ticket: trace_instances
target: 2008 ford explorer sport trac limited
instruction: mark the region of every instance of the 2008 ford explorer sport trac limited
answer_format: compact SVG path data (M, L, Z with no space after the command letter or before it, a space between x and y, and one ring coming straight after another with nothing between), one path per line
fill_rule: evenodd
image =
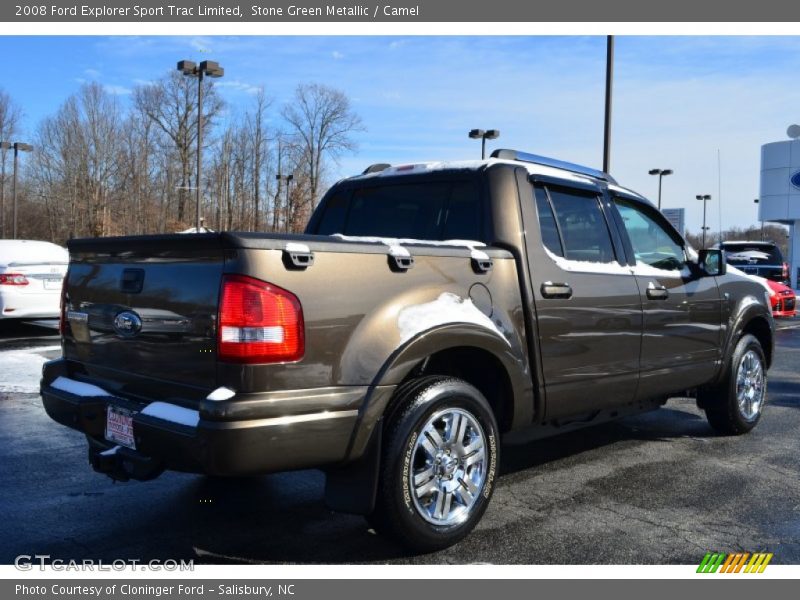
M597 170L503 149L485 161L371 167L361 175L338 182L322 200L303 235L236 233L147 236L72 240L63 301L63 358L45 364L41 388L44 406L53 420L86 433L92 467L118 480L154 478L165 469L230 476L313 468L326 471L326 500L332 508L365 514L375 528L420 551L442 548L462 539L476 524L490 503L499 468L501 442L552 434L659 407L672 396L695 394L713 429L725 434L742 434L756 426L764 406L774 327L765 288L727 267L722 250L693 251L651 203Z

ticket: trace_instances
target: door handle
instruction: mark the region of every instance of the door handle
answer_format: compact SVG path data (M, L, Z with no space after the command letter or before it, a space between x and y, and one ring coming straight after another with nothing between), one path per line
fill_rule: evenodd
M550 281L546 281L541 286L541 293L544 298L551 299L567 299L571 298L573 292L571 286L567 283L555 283Z
M669 294L668 290L665 286L661 285L656 286L653 282L649 282L646 292L647 297L652 300L664 300L668 298Z

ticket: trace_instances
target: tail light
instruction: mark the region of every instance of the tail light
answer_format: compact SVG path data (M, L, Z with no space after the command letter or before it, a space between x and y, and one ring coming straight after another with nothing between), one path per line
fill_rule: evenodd
M5 273L0 275L0 285L25 286L29 284L29 282L25 275L17 273Z
M785 281L789 279L789 267L788 263L784 262L782 264L782 279Z
M240 275L227 275L223 278L220 302L218 334L218 356L221 360L240 363L269 363L297 361L304 356L304 324L301 304L295 295L279 287L254 278Z

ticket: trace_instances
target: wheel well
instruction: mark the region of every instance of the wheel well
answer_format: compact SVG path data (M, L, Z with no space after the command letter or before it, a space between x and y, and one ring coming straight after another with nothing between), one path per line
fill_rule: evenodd
M490 404L501 432L510 431L513 414L513 395L511 381L505 368L497 357L485 350L473 347L456 347L440 351L430 356L416 365L406 377L406 381L423 375L445 375L459 378L477 388Z
M765 355L768 367L772 361L772 334L770 326L764 318L757 317L750 320L743 329L743 334L750 334L756 337L761 345Z

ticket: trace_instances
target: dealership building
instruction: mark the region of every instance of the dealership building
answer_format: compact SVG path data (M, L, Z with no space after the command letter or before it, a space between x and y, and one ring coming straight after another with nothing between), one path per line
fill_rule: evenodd
M789 256L784 258L789 262L792 286L798 289L800 270L800 209L800 126L792 125L787 132L791 139L764 144L761 149L761 169L759 206L759 220L780 223L789 226Z

